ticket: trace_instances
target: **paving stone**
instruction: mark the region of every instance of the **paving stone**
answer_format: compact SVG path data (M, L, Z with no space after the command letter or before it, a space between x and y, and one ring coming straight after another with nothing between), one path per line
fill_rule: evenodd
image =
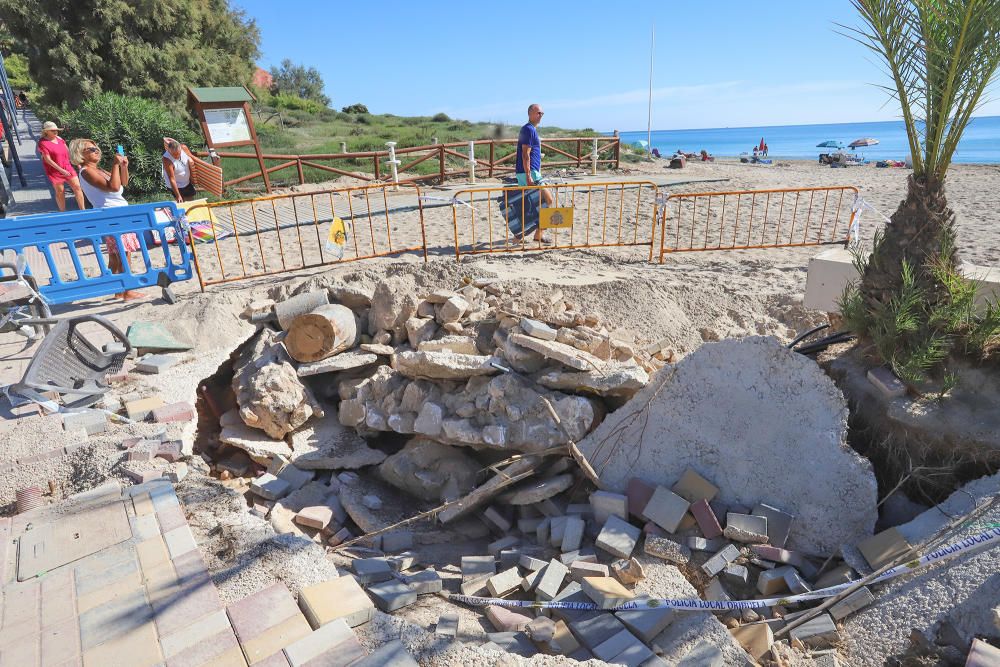
M105 413L99 410L86 409L77 411L63 413L63 426L66 431L72 431L83 430L89 435L94 435L106 432L107 428L107 417Z
M729 512L727 518L724 533L727 539L748 543L764 543L768 542L767 529L767 521L765 517Z
M535 589L537 599L546 600L551 600L557 596L565 578L569 574L569 569L562 563L556 559L552 559L543 571L542 576Z
M628 519L628 496L604 491L596 491L590 495L590 504L593 510L594 518L595 522L599 525L604 525L609 516L616 516L624 520Z
M161 664L163 660L153 623L147 622L139 624L128 623L128 629L122 631L115 636L95 646L85 648L82 656L84 665L116 665L121 664L122 656L128 656L127 660L129 667L150 667Z
M649 608L643 606L642 597L636 601L641 608L633 610L624 610L615 612L615 616L634 634L644 642L649 643L665 629L674 620L675 611L669 608L663 607Z
M690 508L690 512L694 517L702 533L706 539L711 539L719 537L723 534L723 530L708 501L704 499L693 502Z
M320 664L331 664L330 660L336 660L338 664L349 664L345 659L349 655L354 655L358 650L351 650L350 641L357 643L357 639L352 630L343 619L337 619L328 623L283 647L283 652L289 664L293 667L304 667L313 661ZM366 655L362 648L358 658Z
M652 496L643 511L643 515L651 521L669 533L676 533L690 505L688 501L662 486L657 486Z
M767 532L769 544L775 547L783 548L786 544L794 517L794 516L781 510L766 504L761 503L756 505L751 514L763 517L767 520Z
M164 656L168 659L185 651L200 643L210 640L214 643L218 640L218 635L228 633L232 638L232 644L239 648L227 615L223 608L198 619L198 623L193 623L176 632L160 635L160 643ZM206 661L213 656L205 656Z
M194 406L186 402L176 402L169 404L154 408L152 412L152 417L154 422L159 423L186 422L195 420L197 416Z
M723 570L732 562L739 558L741 554L739 549L733 545L728 544L710 558L702 567L703 570L708 576L713 577L717 575Z
M870 369L867 373L867 377L870 383L878 389L887 400L904 396L907 392L907 387L889 368L883 367L877 367Z
M411 656L402 642L397 639L386 643L379 647L369 656L357 662L351 663L352 667L418 667L419 663Z
M171 558L174 559L192 550L197 550L197 545L189 526L185 525L164 533L163 538Z
M585 528L585 524L584 520L578 517L572 517L568 516L564 518L564 526L561 544L561 550L564 552L569 552L577 550L580 548Z
M453 638L457 638L459 629L459 615L455 612L448 612L440 615L435 627L435 634Z
M69 618L57 623L43 623L46 627L41 631L39 652L42 665L56 665L69 663L74 660L79 661L81 654L79 626L76 618L71 614ZM8 648L2 648L0 652L0 662L5 659ZM27 643L27 637L19 641ZM26 665L31 663L21 663Z
M677 662L677 667L721 667L724 663L724 657L720 648L716 645L706 640L702 639L686 654Z
M865 559L872 568L876 570L885 564L909 552L912 547L897 528L892 527L873 536L857 545Z
M650 520L644 516L643 511L655 491L655 485L649 483L639 478L630 478L627 483L626 490L626 495L628 499L628 512L631 516L643 521Z
M493 575L486 583L486 588L489 589L491 595L496 598L500 598L512 593L521 586L521 574L515 566L498 574Z
M371 620L374 616L374 604L354 578L350 576L344 576L303 588L299 595L298 605L313 629L342 618L349 626L355 627Z
M732 636L754 659L759 661L765 654L769 652L774 641L772 628L766 623L745 624L729 630Z
M417 599L417 594L412 588L399 581L392 580L374 584L368 588L368 592L374 599L376 605L384 612L391 612L414 603Z
M506 632L523 631L532 619L528 611L516 608L509 608L496 605L490 605L486 607L485 614L488 620L498 632Z
M634 550L642 530L615 516L611 516L604 525L595 542L598 547L617 557L624 558L629 558Z
M291 489L291 484L270 473L265 473L251 482L250 489L252 492L268 500L279 500L289 493Z
M591 650L627 628L614 614L602 613L583 620L569 622L570 629L579 642Z
M419 595L441 592L443 588L443 583L439 574L432 568L428 568L420 572L403 576L403 582L409 586Z
M462 556L461 561L462 581L475 580L496 575L496 559L492 556Z
M537 649L525 633L521 632L504 632L500 633L487 633L489 640L505 651L524 657L531 657L537 653Z
M206 575L201 577L182 581L179 585L162 588L149 595L155 614L155 622L158 634L162 636L181 631L193 624L197 625L204 618L212 614L223 610L224 606L214 585Z
M584 592L602 609L611 609L635 598L635 594L628 590L616 579L609 577L585 577L581 583Z
M368 558L366 559L355 559L351 565L353 571L359 583L364 586L393 579L393 572L391 566L385 558Z
M868 587L862 587L839 602L829 608L829 612L835 621L839 621L849 615L869 605L874 601L874 596Z
M648 554L668 561L677 564L685 564L690 561L691 553L690 549L686 546L668 538L658 537L650 535L646 537L644 545L644 551Z
M147 602L141 587L80 614L79 618L82 649L87 651L111 640L133 632L140 632L145 625L152 627L153 609Z
M238 639L245 652L249 662L253 663L269 657L294 641L309 634L311 628L300 612L292 595L282 583L276 583L229 606L226 611Z
M773 595L788 590L787 581L785 577L786 573L795 570L790 566L784 566L770 570L765 570L758 576L757 587L758 591L763 595Z
M163 637L160 645L164 647L164 654L167 658L166 667L183 667L207 665L214 667L244 667L247 663L241 647L231 627L225 619L226 628L209 634L200 634L201 626L179 633L175 637L190 640L184 648L172 654L167 654ZM265 660L254 664L264 667L269 663ZM227 619L223 612L222 618ZM282 667L287 667L286 661Z
M824 613L797 627L792 629L789 633L792 638L801 641L808 647L820 649L834 647L840 640L840 634L832 617L828 614Z
M573 580L579 582L584 577L594 576L605 577L610 576L609 566L580 560L577 560L570 565L570 575Z
M694 503L700 500L710 501L717 495L719 490L716 486L692 469L688 468L677 483L671 489L672 492L688 501L690 503Z

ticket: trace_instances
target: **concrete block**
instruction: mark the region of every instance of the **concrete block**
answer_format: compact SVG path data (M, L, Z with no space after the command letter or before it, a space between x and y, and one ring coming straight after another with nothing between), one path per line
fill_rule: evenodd
M291 486L288 482L284 481L269 473L265 473L251 482L250 488L252 492L268 500L278 500L289 493Z
M542 572L541 578L539 579L535 590L537 598L543 600L551 600L557 596L564 581L570 570L562 563L556 559L552 559Z
M783 548L786 544L792 523L795 517L790 514L772 506L762 503L756 505L752 511L752 515L764 517L767 521L767 533L769 540L769 544L775 547Z
M352 562L352 569L359 583L364 586L393 579L393 574L391 566L385 558L368 558L366 559L357 559Z
M730 629L733 638L756 660L761 660L762 656L769 652L774 641L772 628L767 623L753 623Z
M611 609L634 599L636 595L628 590L616 579L609 577L585 577L581 583L583 591L602 609Z
M896 528L892 527L873 536L857 545L865 559L872 568L876 570L885 564L909 552L912 548L900 531Z
M624 520L628 519L628 497L625 495L613 493L605 491L596 491L590 495L590 505L593 511L595 522L602 526L610 516L616 516Z
M592 649L594 656L606 662L615 662L613 659L618 655L634 644L641 642L625 628Z
M691 504L690 511L694 517L702 533L706 539L711 539L719 537L723 534L723 530L708 501L703 498Z
M547 565L546 561L538 559L526 554L522 554L519 559L519 565L531 571L539 571Z
M153 410L164 405L164 401L158 396L129 401L125 401L125 408L127 417L134 421L145 421L152 414Z
M496 573L496 562L493 556L463 556L461 559L461 569L463 582L491 577Z
M658 537L650 535L646 537L644 549L647 554L663 559L676 564L685 564L690 560L691 554L690 549L686 546L668 538Z
M855 576L855 571L848 565L844 564L835 567L823 574L815 583L816 590L844 583L848 583L854 580Z
M509 608L496 605L488 605L485 613L489 621L498 632L510 632L523 631L532 618L527 611L515 608Z
M443 583L439 574L432 568L428 568L420 572L403 576L402 580L406 584L419 595L441 592L443 588Z
M701 500L710 501L717 495L719 490L716 486L692 469L688 468L677 483L671 489L671 491L691 503Z
M501 551L508 549L519 544L520 540L514 536L507 536L488 544L487 549L493 557L497 557Z
M569 568L571 578L575 581L580 582L582 578L594 576L599 577L604 577L611 576L607 565L578 560L572 563Z
M790 566L784 566L769 570L762 571L758 578L757 585L758 590L762 595L769 596L789 590L785 576L786 573L796 571Z
M151 374L160 374L176 364L180 361L180 357L168 355L153 354L147 355L138 360L135 367L135 371Z
M648 521L648 518L643 515L643 511L655 491L655 486L644 481L638 478L630 478L627 483L626 491L626 495L628 499L628 511L630 515L643 521Z
M526 318L522 318L520 322L520 326L524 333L535 338L551 341L556 341L557 331L546 324L538 321Z
M418 667L419 663L410 655L405 646L399 639L395 639L379 647L368 656L356 662L349 663L354 667ZM312 663L308 666L312 667Z
M559 516L550 518L550 538L549 542L552 547L560 548L565 531L567 516Z
M489 640L507 652L528 658L536 654L538 649L535 646L524 632L508 632L504 633L488 633L487 636Z
M579 642L591 650L626 629L625 625L613 614L602 613L595 616L575 621L568 622L570 629Z
M561 551L566 552L576 551L580 548L585 528L585 524L584 520L578 517L568 516L564 518L563 536L561 543Z
M487 587L493 597L504 597L520 587L522 578L516 566L499 573L489 578L487 582Z
M299 607L313 629L339 619L343 620L352 628L372 620L374 613L374 605L354 578L350 576L343 576L331 580L303 588L300 592L298 602Z
M283 651L289 665L293 667L303 667L312 661L323 656L332 649L350 641L358 642L351 628L342 619L338 619L316 630L284 647Z
M668 608L660 607L659 608L641 608L633 610L626 610L615 612L615 616L634 634L644 642L649 643L665 629L674 619L676 611ZM640 599L636 601L642 607L642 600Z
M459 617L457 613L453 612L449 612L440 615L435 627L435 634L438 635L457 639L459 627Z
M89 435L94 435L106 432L107 428L107 416L103 411L86 409L73 412L68 412L63 414L63 424L65 431L70 432L79 430L83 430Z
M868 587L862 587L839 602L829 608L829 612L835 621L839 621L849 615L869 605L874 601L874 596Z
M418 595L412 588L402 582L393 579L372 585L368 589L369 595L373 597L375 603L381 611L388 613L409 605L416 602Z
M676 532L690 504L688 501L662 486L657 486L653 494L642 513L651 521L669 533Z
M719 575L724 582L734 585L746 585L749 580L749 571L745 566L733 564L729 564Z
M760 543L767 542L767 521L765 517L729 512L727 516L724 534L730 540L748 543Z
M619 558L630 558L641 533L639 528L630 524L616 516L611 516L604 525L595 542L596 546Z
M710 558L702 567L703 571L710 577L716 576L731 563L740 557L741 553L739 549L732 544L728 544Z
M840 634L832 617L828 614L821 614L815 618L789 631L791 638L800 640L808 647L819 649L834 647L840 640Z
M186 402L177 402L165 405L153 409L152 413L153 421L157 423L188 422L196 420L197 416L194 406Z
M392 553L408 550L414 546L413 532L409 530L401 529L399 530L389 531L382 534L382 551Z

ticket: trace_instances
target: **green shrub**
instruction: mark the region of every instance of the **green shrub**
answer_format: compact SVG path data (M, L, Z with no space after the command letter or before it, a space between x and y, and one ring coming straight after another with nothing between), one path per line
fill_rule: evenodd
M451 122L452 119L446 114L442 112L443 113L437 113L430 119L434 122Z
M360 124L369 125L372 123L371 115L365 114L360 114L356 116L355 121Z
M96 141L104 156L103 167L108 168L116 146L121 144L129 160L130 182L125 192L126 198L135 199L162 192L165 200L170 198L162 183L161 170L161 158L164 151L162 137L169 136L189 145L193 151L204 141L180 118L159 102L141 98L124 96L113 93L103 93L87 100L77 110L60 112L60 119L65 129L63 136L68 141L74 138L88 138Z
M270 104L276 108L297 111L303 111L312 114L318 114L328 108L318 101L301 98L290 94L279 93L271 95Z
M368 108L364 104L356 103L342 108L342 113L353 114L368 114L369 112Z

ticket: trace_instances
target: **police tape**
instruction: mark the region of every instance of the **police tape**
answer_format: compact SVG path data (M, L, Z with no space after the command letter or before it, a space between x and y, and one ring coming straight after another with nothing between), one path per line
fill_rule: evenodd
M677 610L696 611L725 611L763 608L800 602L811 601L832 597L857 583L851 582L796 595L742 601L689 599L642 599L625 603L607 610L612 611L668 608ZM1000 543L1000 526L998 526L935 550L919 558L891 568L868 582L868 585L879 583L913 572L928 565L948 560L970 552L993 547ZM552 602L513 600L450 594L448 600L478 606L523 607L541 609L599 610L605 609L595 603L579 602Z

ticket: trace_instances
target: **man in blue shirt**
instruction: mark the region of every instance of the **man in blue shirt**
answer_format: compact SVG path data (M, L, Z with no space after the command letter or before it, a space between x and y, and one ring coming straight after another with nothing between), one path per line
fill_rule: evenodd
M545 113L538 104L531 104L528 108L528 123L521 127L518 140L516 155L515 175L520 186L531 186L540 184L542 177L540 170L541 162L541 145L539 136L536 129ZM553 202L551 194L544 188L539 191L543 206L551 206ZM534 239L538 241L543 241L540 227L536 232Z

